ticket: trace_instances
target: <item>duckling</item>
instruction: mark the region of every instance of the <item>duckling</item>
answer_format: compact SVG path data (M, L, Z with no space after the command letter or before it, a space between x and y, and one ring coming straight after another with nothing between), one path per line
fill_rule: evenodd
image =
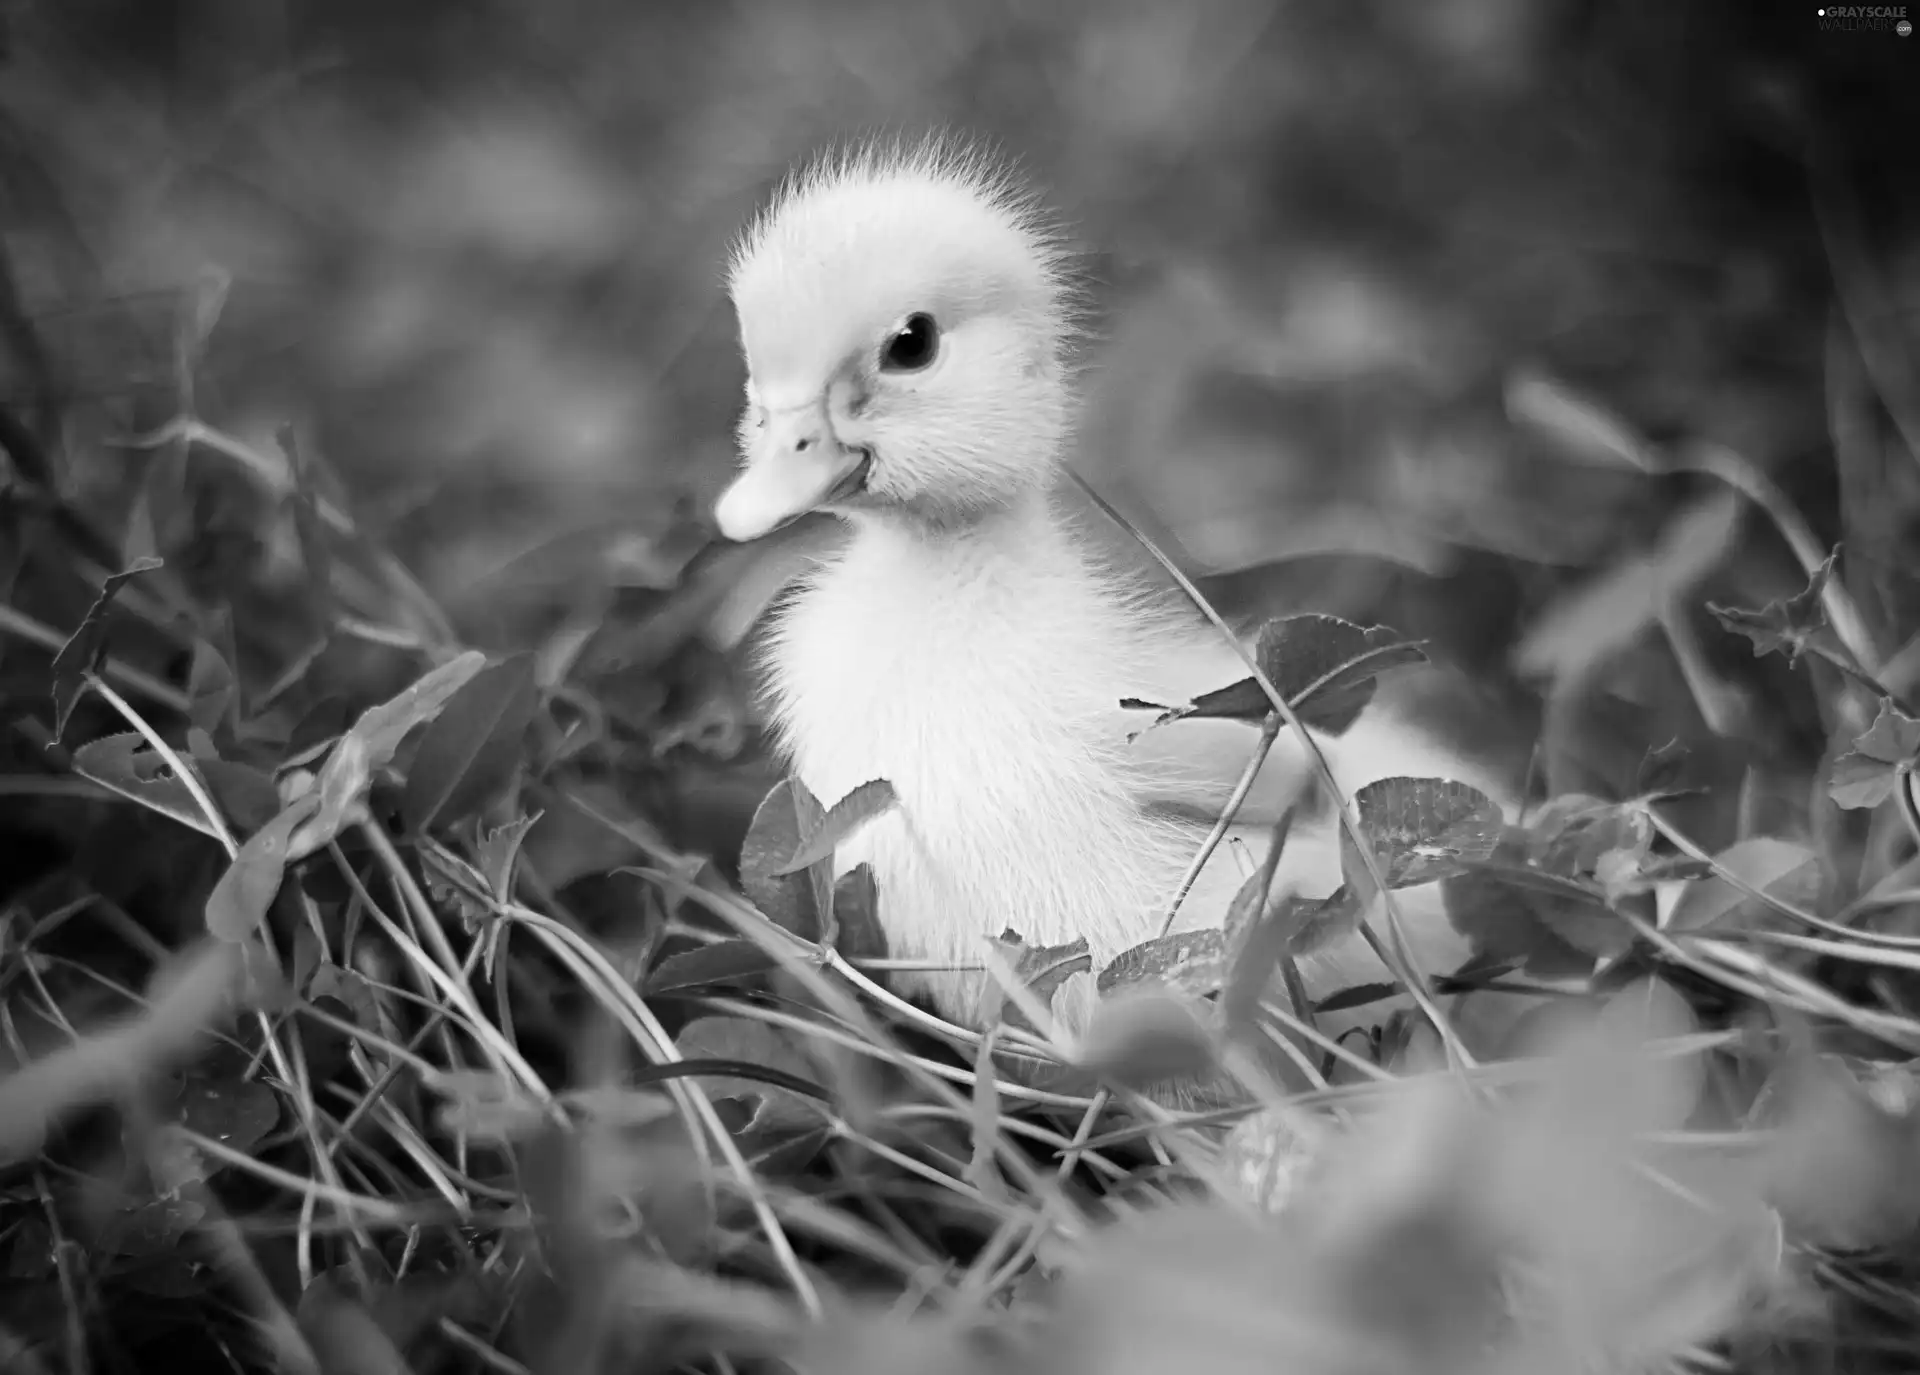
M795 775L828 804L873 778L890 781L898 803L840 847L837 869L871 866L881 922L895 958L978 968L987 938L1010 928L1033 946L1087 939L1096 968L1160 932L1180 879L1256 741L1241 722L1192 720L1144 733L1122 698L1180 702L1246 676L1243 663L1217 630L1097 549L1063 499L1060 477L1075 404L1069 363L1077 301L1065 243L1013 178L981 152L935 142L916 149L867 149L823 158L793 176L738 240L727 277L748 374L739 438L743 464L714 506L723 537L751 541L810 511L827 511L851 527L846 543L804 574L765 639L770 728ZM1221 845L1180 908L1179 929L1218 924L1278 816L1309 776L1302 747L1286 733L1262 771L1235 828L1251 848ZM1320 741L1343 792L1394 775L1454 777L1497 794L1500 782L1404 723L1371 709L1345 737ZM1294 825L1275 888L1322 896L1340 884L1337 818L1326 808ZM1313 995L1390 976L1357 936L1302 963ZM980 1017L986 975L912 975L905 983L957 1021ZM1454 967L1466 953L1433 896L1412 919L1415 953L1429 972Z

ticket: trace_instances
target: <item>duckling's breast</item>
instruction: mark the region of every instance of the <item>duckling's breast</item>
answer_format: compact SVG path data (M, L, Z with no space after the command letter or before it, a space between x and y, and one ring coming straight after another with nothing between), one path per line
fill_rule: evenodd
M1001 552L1019 557L928 557L924 549L859 541L797 597L774 636L772 683L776 724L796 774L828 805L870 778L886 778L899 798L895 809L851 838L836 859L841 871L865 861L873 870L881 918L894 958L978 966L988 937L1011 929L1031 944L1063 944L1085 935L1098 965L1148 935L1192 847L1191 830L1142 811L1121 741L1112 737L1112 705L1128 672L1129 640L1069 556L1050 559L1044 544ZM965 1015L982 980L919 980L951 1014Z

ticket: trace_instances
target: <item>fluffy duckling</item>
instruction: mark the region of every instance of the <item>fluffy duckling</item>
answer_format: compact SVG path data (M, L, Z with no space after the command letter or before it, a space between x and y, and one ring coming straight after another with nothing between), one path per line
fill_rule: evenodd
M1119 700L1182 701L1245 676L1244 664L1192 608L1160 599L1137 574L1102 558L1059 501L1060 463L1074 408L1069 368L1073 291L1062 243L1010 179L980 154L932 145L912 153L868 151L827 159L794 176L744 235L731 261L730 284L749 376L740 439L744 462L714 511L723 536L750 541L813 509L831 512L852 527L847 543L806 575L769 633L771 720L795 774L827 804L876 777L892 782L899 804L841 847L839 869L869 863L893 956L977 967L987 936L1012 928L1033 945L1089 940L1096 968L1159 931L1179 881L1207 828L1194 813L1219 806L1244 766L1257 733L1240 722L1188 721L1128 740L1145 722ZM1308 774L1298 743L1283 735L1239 819L1252 848L1222 845L1184 904L1177 929L1218 924L1276 817ZM1372 710L1341 740L1322 742L1344 791L1393 774L1452 776L1494 792L1494 782L1407 726ZM1294 826L1275 888L1322 896L1340 883L1336 820L1326 809ZM1308 961L1302 975L1314 995L1387 975L1359 938ZM1413 919L1416 952L1429 972L1454 967L1465 952L1430 895ZM925 975L911 981L951 1018L977 1018L985 975Z

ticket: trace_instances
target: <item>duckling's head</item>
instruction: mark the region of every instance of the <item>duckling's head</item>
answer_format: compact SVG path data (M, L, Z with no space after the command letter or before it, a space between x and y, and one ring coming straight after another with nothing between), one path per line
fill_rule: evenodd
M737 541L755 538L810 510L824 509L852 518L955 528L1016 503L1048 484L1067 419L1068 289L1061 246L1008 176L981 153L936 144L905 152L868 149L818 162L794 177L743 236L731 263L730 283L749 375L740 438L744 465L714 512L722 534Z

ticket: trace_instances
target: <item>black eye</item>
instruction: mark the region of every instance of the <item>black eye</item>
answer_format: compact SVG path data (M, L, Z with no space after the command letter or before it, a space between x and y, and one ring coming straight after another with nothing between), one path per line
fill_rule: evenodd
M938 354L940 336L935 321L928 314L916 313L887 341L881 352L881 369L890 372L915 372L929 366Z

